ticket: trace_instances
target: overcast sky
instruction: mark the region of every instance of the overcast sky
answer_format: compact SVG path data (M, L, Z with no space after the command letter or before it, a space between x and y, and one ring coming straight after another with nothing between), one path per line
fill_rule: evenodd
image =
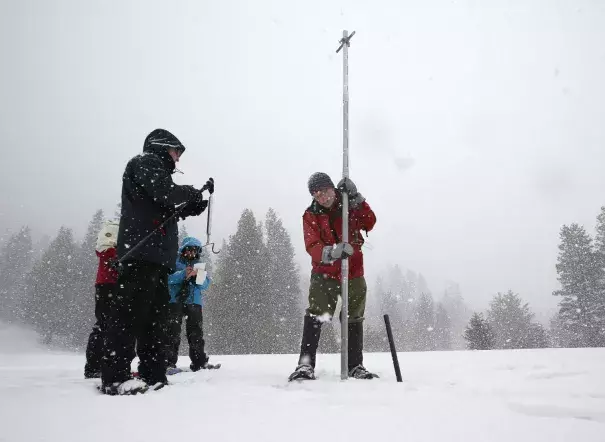
M301 215L311 200L305 183L312 171L327 171L338 181L342 164L342 56L334 53L343 29L357 30L350 49L350 124L351 176L379 217L366 252L366 271L371 286L381 268L391 262L423 273L438 297L449 280L458 282L463 295L473 307L484 308L495 291L517 290L537 310L546 311L557 304L551 293L557 286L555 269L559 229L563 223L580 222L592 232L600 206L605 204L605 3L601 1L496 1L488 3L476 1L229 1L16 1L0 5L0 122L3 170L0 176L0 228L3 233L27 222L37 235L54 234L62 223L82 234L93 212L100 207L112 214L120 195L122 173L127 160L141 151L145 135L158 126L174 132L188 148L178 165L185 173L174 177L180 183L201 186L210 175L216 179L214 231L216 241L234 232L240 212L248 206L261 218L269 206L275 207L291 234L304 273L311 267L303 246ZM186 222L190 232L204 238L205 216Z

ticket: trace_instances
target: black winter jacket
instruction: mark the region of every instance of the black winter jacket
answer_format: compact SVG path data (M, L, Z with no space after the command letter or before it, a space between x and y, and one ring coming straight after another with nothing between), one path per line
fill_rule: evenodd
M174 213L176 205L195 199L199 191L191 186L176 185L171 178L175 165L166 147L152 146L144 148L143 154L137 155L128 162L123 175L121 216L117 244L118 259L123 257L134 246ZM178 249L178 215L150 238L146 243L129 255L126 261L139 260L150 262L165 266L169 272L173 272Z

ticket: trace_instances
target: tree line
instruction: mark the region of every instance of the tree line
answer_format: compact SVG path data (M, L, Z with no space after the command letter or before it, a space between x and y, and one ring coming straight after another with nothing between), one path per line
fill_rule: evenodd
M512 290L494 295L486 312L472 312L466 304L457 284L453 283L436 299L422 274L393 265L387 267L369 287L365 319L365 351L389 351L382 315L389 314L398 351L421 351L471 349L501 349L555 347L585 347L605 345L605 206L597 218L596 234L593 238L582 225L572 224L561 227L558 262L556 266L560 288L552 293L560 299L559 310L550 322L549 330L535 320L535 316L528 304ZM271 208L260 222L251 210L245 209L241 214L236 230L219 248L221 253L214 255L206 248L202 258L213 272L213 282L204 299L204 327L208 350L213 354L298 353L308 284L308 274L303 279L297 265L291 238L277 213ZM46 343L53 342L76 349L83 349L94 320L94 283L98 261L95 251L96 238L104 219L104 212L100 210L93 215L82 241L78 241L70 228L62 226L54 238L44 238L34 245L28 226L2 240L0 247L0 320L17 320L34 328ZM328 353L340 351L340 323L325 324L319 351ZM180 239L187 234L184 225L179 226ZM186 353L186 339L181 350Z
M211 252L204 248L203 259L213 274L214 280L205 297L204 313L205 329L209 351L220 354L249 353L294 352L299 342L303 309L298 268L295 263L293 246L289 235L275 211L270 208L263 222L257 222L251 210L243 210L236 232L224 242L215 264ZM42 251L37 250L32 241L31 230L26 226L3 241L0 250L0 320L17 321L35 329L45 344L55 344L81 351L85 346L94 321L94 285L98 263L95 251L96 239L104 220L104 212L98 209L90 222L83 240L79 242L75 239L72 229L62 226L54 237ZM180 241L187 233L185 227L180 224L179 233ZM185 339L181 351L188 351Z
M510 291L505 294L497 294L492 301L486 316L481 313L474 313L464 334L469 349L492 349L554 347L605 347L605 206L603 206L596 220L596 231L594 237L589 234L584 226L574 223L562 226L560 230L559 252L556 267L560 287L551 294L559 298L559 311L550 319L550 331L533 321L533 315L527 303L523 303L519 295Z

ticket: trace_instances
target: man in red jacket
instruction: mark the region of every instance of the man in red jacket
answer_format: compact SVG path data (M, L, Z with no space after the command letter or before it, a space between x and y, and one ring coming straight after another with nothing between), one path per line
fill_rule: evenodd
M309 191L313 197L313 201L303 214L303 224L305 247L312 260L312 269L309 293L309 305L305 314L299 361L296 370L290 375L289 380L300 379L315 379L314 372L317 348L319 343L322 322L331 321L341 292L341 261L345 256L349 258L348 359L349 376L360 379L371 379L378 376L366 370L363 365L363 325L367 288L364 275L362 246L364 241L361 231L370 232L376 223L375 214L350 179L342 179L337 190L327 174L319 172L311 176L308 183ZM347 192L349 199L349 242L342 243L342 190Z

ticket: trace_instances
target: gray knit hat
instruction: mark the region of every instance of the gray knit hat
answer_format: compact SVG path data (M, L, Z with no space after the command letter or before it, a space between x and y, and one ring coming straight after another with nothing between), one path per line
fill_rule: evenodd
M333 182L330 177L326 174L322 172L316 172L309 178L308 183L308 188L310 193L313 194L317 191L335 187Z

